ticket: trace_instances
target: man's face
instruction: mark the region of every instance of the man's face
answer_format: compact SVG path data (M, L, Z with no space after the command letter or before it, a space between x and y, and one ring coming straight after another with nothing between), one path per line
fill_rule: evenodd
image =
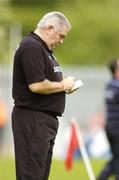
M64 39L67 35L68 34L68 30L67 27L64 26L62 29L56 32L54 28L52 26L52 29L50 29L49 42L49 47L52 49L56 48L57 45L62 44L63 44Z

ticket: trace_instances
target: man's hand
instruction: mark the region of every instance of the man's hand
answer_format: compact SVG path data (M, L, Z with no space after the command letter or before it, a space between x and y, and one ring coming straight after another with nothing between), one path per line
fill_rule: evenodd
M71 76L68 76L62 80L61 83L62 83L64 87L64 91L67 92L68 92L73 88L75 80L75 78Z

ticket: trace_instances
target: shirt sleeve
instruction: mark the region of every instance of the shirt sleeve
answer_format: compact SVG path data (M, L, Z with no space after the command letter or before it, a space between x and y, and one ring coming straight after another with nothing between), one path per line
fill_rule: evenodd
M23 69L27 82L28 85L32 83L44 81L42 80L45 80L45 58L43 52L43 50L38 48L33 47L31 48L25 49L22 54L22 63Z

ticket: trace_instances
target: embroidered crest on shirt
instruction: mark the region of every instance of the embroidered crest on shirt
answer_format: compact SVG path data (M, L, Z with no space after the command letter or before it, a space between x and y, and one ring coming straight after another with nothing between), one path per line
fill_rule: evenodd
M58 72L62 72L60 67L58 66L54 66L53 68L55 73Z

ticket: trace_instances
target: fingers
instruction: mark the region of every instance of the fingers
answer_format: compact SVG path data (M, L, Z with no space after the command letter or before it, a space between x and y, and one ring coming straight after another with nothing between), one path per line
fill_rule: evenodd
M70 91L73 87L74 86L75 78L71 76L68 76L64 78L61 82L62 83L64 87L64 91L66 92Z
M80 80L76 80L74 83L74 84L73 88L69 91L66 93L69 94L75 91L80 88L80 87L84 85L82 81Z

